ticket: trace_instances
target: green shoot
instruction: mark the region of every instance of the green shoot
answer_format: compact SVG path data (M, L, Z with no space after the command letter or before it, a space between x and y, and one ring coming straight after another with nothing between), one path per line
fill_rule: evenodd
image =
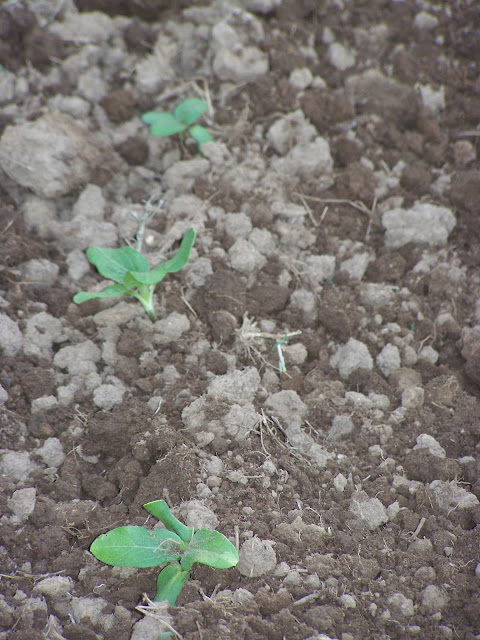
M146 123L150 125L150 131L153 135L161 137L167 137L178 133L182 138L187 131L197 143L199 151L202 145L206 142L212 141L212 137L206 128L198 124L192 125L200 116L208 110L208 106L205 101L195 98L191 98L183 101L175 108L173 114L166 112L147 112L142 115L142 120Z
M173 257L150 270L147 259L135 249L131 247L123 247L116 249L89 247L86 253L88 259L97 269L104 278L114 281L116 284L108 286L100 292L80 292L74 295L73 300L77 305L92 299L112 298L130 295L134 297L141 303L152 322L157 320L153 302L153 296L156 285L168 274L177 272L187 264L195 238L195 233L194 229L189 229L182 239L179 250Z
M238 552L232 543L221 533L213 530L203 529L194 532L193 528L187 527L175 518L164 500L158 500L143 505L145 509L160 520L167 528L150 530L140 526L126 526L116 528L96 538L90 548L91 553L100 561L113 566L142 568L162 565L168 563L160 572L157 579L155 602L167 600L169 604L174 605L184 585L189 578L194 562L208 565L213 568L224 569L235 566L239 562Z

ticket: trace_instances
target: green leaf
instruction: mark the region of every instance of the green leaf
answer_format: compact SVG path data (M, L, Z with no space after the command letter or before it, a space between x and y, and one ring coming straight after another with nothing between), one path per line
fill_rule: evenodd
M201 116L204 112L208 111L208 104L204 101L197 98L190 98L181 102L175 109L173 114L177 121L184 123L187 126L191 124Z
M190 571L194 562L208 565L213 568L222 569L229 568L236 565L239 560L238 552L234 546L224 535L219 532L206 529L201 529L196 532L181 559L181 565L184 570Z
M173 273L179 271L187 264L191 249L195 240L195 233L194 229L189 229L185 234L181 242L180 247L174 257L158 265L148 273L132 271L132 275L139 283L151 285L156 284L162 280L169 273Z
M124 284L114 284L116 285L111 285L99 292L79 292L73 296L73 302L77 304L82 304L82 303L92 299L109 298L121 297L127 293Z
M183 131L186 129L186 125L169 113L165 112L158 113L152 112L148 112L142 115L142 120L148 124L150 124L150 132L154 135L161 137L166 137Z
M149 270L149 264L146 258L136 250L134 248L125 246L117 249L101 248L92 247L86 250L86 254L88 259L97 269L102 276L118 283L123 283L127 272L130 271L143 272Z
M184 585L189 578L191 572L183 570L180 564L177 563L166 566L160 573L157 579L157 589L154 601L159 602L167 600L171 606L175 605L177 599Z
M196 140L199 150L205 142L210 142L214 140L206 128L200 125L195 125L189 129L189 134Z
M171 531L178 535L184 542L188 543L192 538L195 529L186 526L173 516L167 504L164 500L157 500L144 504L143 507L150 513L159 520Z
M126 526L114 529L96 538L90 548L91 553L102 562L113 566L142 568L157 566L169 562L179 560L181 540L174 532L163 529L149 530L139 526Z

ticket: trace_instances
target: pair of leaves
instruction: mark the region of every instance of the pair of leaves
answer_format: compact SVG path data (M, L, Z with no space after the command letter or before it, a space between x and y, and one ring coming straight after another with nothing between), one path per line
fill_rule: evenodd
M158 265L151 270L147 259L135 249L131 247L123 247L115 249L90 247L86 253L88 259L97 269L102 276L117 283L116 285L110 285L100 292L79 292L72 298L75 303L80 304L88 300L101 298L120 297L131 289L138 288L143 285L154 286L160 282L167 274L179 271L187 264L195 238L195 231L191 229L186 232L181 242L178 252L170 259Z
M89 549L93 555L107 564L115 566L143 568L157 566L167 563L172 563L163 568L157 579L156 601L166 600L173 605L190 575L192 567L195 562L208 565L213 568L226 569L236 565L239 561L238 552L230 541L221 532L205 529L201 529L195 532L174 517L165 501L161 500L144 504L144 508L161 521L168 529L149 530L140 526L128 526L116 528L96 538Z
M184 571L189 572L195 562L219 569L226 569L238 563L238 555L236 549L228 539L219 532L206 529L201 529L195 532L190 542L185 547L180 537L173 532L166 529L159 529L149 530L140 526L124 526L112 530L98 537L92 544L90 550L95 557L105 563L114 566L142 568L159 566L168 562L180 561L180 565Z
M204 126L198 125L191 126L200 116L208 110L208 104L202 100L195 98L191 98L183 101L175 108L173 114L166 112L148 112L142 115L142 120L146 123L150 125L150 132L154 135L161 137L165 137L186 131L196 140L199 148L206 142L212 141L212 137Z

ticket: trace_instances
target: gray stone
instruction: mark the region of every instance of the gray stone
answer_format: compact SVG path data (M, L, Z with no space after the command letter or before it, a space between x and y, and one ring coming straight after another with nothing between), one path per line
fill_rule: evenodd
M268 141L276 152L280 155L286 155L292 147L292 144L304 144L309 142L317 136L317 132L315 128L305 117L303 111L297 110L280 118L271 125L266 136Z
M346 415L342 415L333 417L332 425L330 429L328 434L327 439L332 441L336 441L341 439L345 436L350 434L354 429L354 424L350 416Z
M413 26L419 30L432 31L437 27L439 22L437 18L433 15L425 11L422 11L415 15L413 22Z
M419 435L416 439L417 444L413 448L413 450L426 449L433 455L440 458L446 458L446 452L444 448L430 435L424 433ZM403 399L403 393L402 396Z
M49 198L55 198L69 193L82 184L88 182L92 173L102 160L101 146L89 132L83 129L69 116L59 113L54 114L48 113L32 122L26 122L16 125L7 126L0 140L0 165L8 176L17 183L32 190L35 194Z
M94 390L93 395L93 401L96 406L104 410L109 411L115 406L122 403L125 390L113 384L103 384Z
M77 13L73 11L67 11L60 21L53 20L49 27L49 31L55 33L64 41L76 43L83 46L89 43L94 44L106 43L115 32L116 28L115 21L104 13L98 11Z
M154 326L155 332L153 340L154 344L167 344L178 341L182 335L184 333L190 329L190 323L186 315L173 312L165 318L157 321Z
M63 447L59 439L55 437L51 437L46 440L42 447L37 448L35 451L40 457L44 463L49 467L60 467L64 462L66 455L64 452Z
M81 375L84 369L83 364L87 362L95 363L100 361L101 357L101 351L90 339L78 344L64 347L58 351L54 358L54 362L55 366L61 369L67 369L69 373L73 375L77 374Z
M231 246L228 252L231 264L233 269L245 275L250 275L261 269L266 263L266 259L257 249L255 245L244 239L239 239Z
M23 339L22 334L16 322L7 315L3 313L0 313L0 347L7 356L14 356L18 354L22 346Z
M207 390L208 395L217 400L234 403L242 405L252 402L257 392L260 382L260 376L256 367L248 367L242 371L236 370L231 373L220 376L215 376L210 383Z
M373 530L388 522L388 515L386 509L378 498L369 498L367 494L363 491L357 491L352 498L349 510L355 515L365 522L369 529Z
M58 402L56 397L52 395L48 396L43 396L39 398L35 398L31 403L31 413L34 414L45 411L47 411L57 406Z
M345 345L337 349L337 352L330 358L330 365L338 369L340 376L344 379L348 378L350 374L360 368L369 369L373 369L373 360L365 344L351 337Z
M410 242L417 244L426 244L432 246L445 244L450 233L456 225L456 220L454 215L449 209L431 204L417 202L408 210L400 208L393 209L383 214L382 223L385 229L385 246L392 248L399 248Z
M23 347L23 351L25 355L39 357L47 360L51 360L53 353L53 344L60 342L64 339L62 321L46 312L39 312L27 319Z
M361 303L371 306L376 309L386 306L394 300L397 287L386 285L379 283L366 283L361 285L360 294Z
M236 240L241 238L246 239L252 230L252 223L249 217L243 213L232 213L225 215L224 224L224 228L227 235Z
M166 170L162 178L162 183L167 188L174 189L176 193L181 194L185 193L191 189L196 178L200 177L208 171L210 167L209 161L204 158L194 158L189 160L178 161Z
M36 488L28 488L15 490L10 499L8 499L8 505L11 510L21 521L25 521L34 512L36 501Z
M414 605L412 600L400 592L396 592L389 597L387 601L387 604L390 609L392 613L394 618L398 617L401 618L408 618L414 616Z
M337 42L333 42L329 45L328 52L328 58L331 64L337 69L341 71L344 71L354 66L356 58L354 53L346 48L341 44Z
M308 408L295 391L291 390L283 390L269 396L265 402L265 406L277 416L283 422L287 424L292 422L301 423L308 412Z
M459 485L454 481L449 482L447 481L435 480L428 485L434 494L437 503L440 509L448 512L457 509L466 509L474 507L480 502L474 493L469 492Z
M262 540L257 537L254 537L244 542L239 552L239 562L237 565L237 569L241 575L252 578L261 576L274 570L277 562L276 555L271 542L267 540Z
M218 519L215 513L202 502L194 499L183 503L178 508L178 517L187 527L192 527L196 530L201 529L206 529L215 530L218 525Z
M330 152L330 147L326 139L318 137L311 141L295 145L283 158L273 158L271 164L273 169L284 175L291 176L291 175L308 176L323 174L328 174L332 171L333 165L333 161Z
M71 577L55 576L51 576L43 579L36 583L33 588L34 592L45 596L52 599L63 598L67 596L71 598L70 592L74 589L74 582Z
M448 602L448 598L444 591L435 585L429 584L422 592L422 606L425 612L430 615L440 611L445 607Z
M4 406L5 404L8 400L8 393L2 385L0 385L0 407Z
M20 265L23 278L26 282L41 286L53 286L58 277L59 271L59 267L54 263L46 259L32 259Z
M406 388L402 393L401 400L403 408L410 409L418 409L422 407L424 403L424 388L417 386L412 386Z
M401 364L400 352L397 346L390 344L386 344L376 358L376 364L382 372L384 376L388 378L392 372L400 368Z
M0 472L14 482L25 482L33 471L39 467L31 460L28 452L23 452L7 451L1 456L0 463Z

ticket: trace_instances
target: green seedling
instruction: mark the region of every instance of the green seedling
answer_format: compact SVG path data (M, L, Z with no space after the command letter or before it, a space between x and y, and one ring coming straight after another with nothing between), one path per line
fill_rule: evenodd
M203 144L213 140L210 134L205 127L197 124L192 125L200 116L208 110L208 106L205 101L195 98L189 98L180 103L175 109L173 113L163 112L147 112L142 115L142 120L146 123L150 125L150 131L153 135L161 137L167 137L178 133L182 140L187 132L197 143L199 151Z
M96 538L90 548L91 553L100 561L113 566L142 568L159 566L168 563L161 571L157 578L155 602L167 600L170 605L174 605L184 585L189 578L192 567L195 562L219 569L225 569L235 566L239 560L238 552L232 543L221 533L213 530L205 529L194 530L188 527L175 518L164 500L158 500L142 505L146 510L162 522L166 528L149 530L141 526L127 526L116 528Z
M151 270L146 258L134 248L126 246L116 249L89 247L86 252L87 258L104 278L114 281L116 284L108 286L100 292L80 292L74 295L73 300L77 305L92 299L107 298L114 298L129 295L134 297L141 303L152 322L157 320L153 302L153 294L156 286L167 274L177 272L187 264L195 238L195 229L189 229L182 239L179 250L172 258L159 264Z

